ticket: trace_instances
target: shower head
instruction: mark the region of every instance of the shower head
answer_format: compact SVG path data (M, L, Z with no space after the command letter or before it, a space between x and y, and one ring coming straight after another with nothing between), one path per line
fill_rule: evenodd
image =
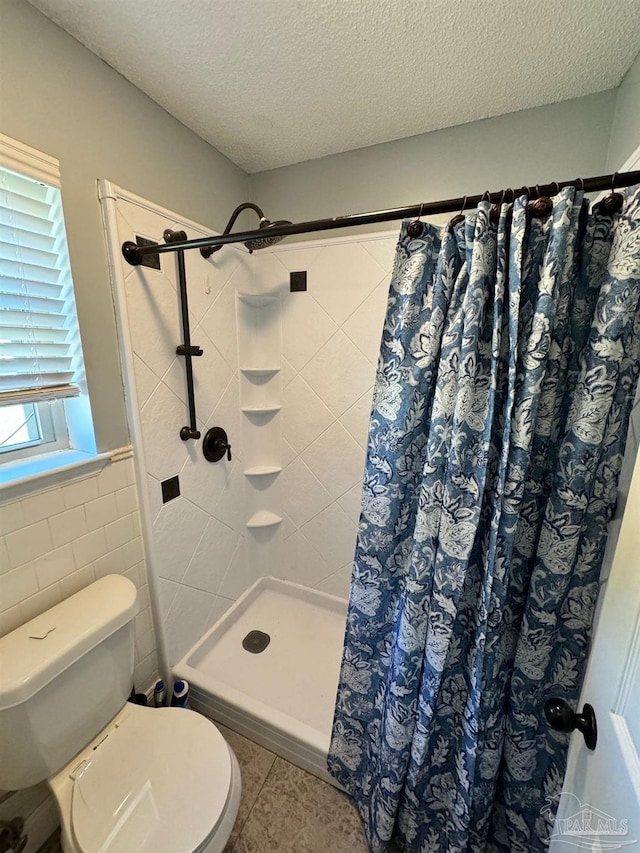
M292 224L289 220L281 220L272 222L266 218L262 210L255 204L248 202L240 205L234 210L223 234L229 234L239 214L246 209L252 209L260 216L259 229L267 231L271 228ZM271 246L283 239L283 236L269 236L266 232L263 237L254 238L243 243L250 252ZM223 246L216 246L214 247L205 247L200 249L201 254L204 258L208 258L214 253L220 250Z
M281 236L269 236L265 232L265 236L246 241L244 244L250 252L261 249L266 248L279 242L285 237ZM280 220L272 222L263 216L260 221L259 228L268 232L268 229L280 226L292 224L289 220Z

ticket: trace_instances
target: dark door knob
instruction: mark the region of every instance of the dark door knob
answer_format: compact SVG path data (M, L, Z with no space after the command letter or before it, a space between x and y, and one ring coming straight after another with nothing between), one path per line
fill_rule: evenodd
M232 460L231 451L231 446L228 442L227 432L222 427L213 427L207 431L204 437L202 446L203 454L208 461L213 462L219 461L226 453L228 461Z
M544 708L545 717L552 728L557 731L566 732L571 732L576 729L583 734L587 748L591 750L595 749L597 741L597 727L594 709L590 704L585 703L582 713L576 713L565 700L553 697L546 701Z

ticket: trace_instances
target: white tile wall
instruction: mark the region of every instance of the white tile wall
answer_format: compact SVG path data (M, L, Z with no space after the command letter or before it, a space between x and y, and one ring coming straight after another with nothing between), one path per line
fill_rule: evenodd
M130 267L119 258L125 278L125 295L130 334L129 345L133 363L152 524L151 535L170 661L175 664L252 581L244 545L245 517L236 322L236 292L248 290L250 256L229 247L206 262L197 251L186 253L186 264L192 342L202 347L205 355L193 361L198 428L204 434L211 425L225 427L232 445L233 461L207 462L202 455L201 440L182 442L178 431L188 421L184 360L174 353L182 338L174 256L163 255L160 270ZM168 222L165 214L122 199L118 203L119 242L135 238L135 234L157 240L166 227L185 227L189 236L197 236L189 224ZM161 480L179 475L181 496L162 505ZM108 543L118 543L130 533L119 518L103 528ZM108 507L96 507L96 512L108 512Z
M282 476L284 515L282 534L284 541L281 577L345 597L348 592L360 507L360 496L371 399L396 237L378 234L373 238L322 240L299 247L283 245L253 256L254 272L253 286L257 292L278 292L282 295L283 470ZM289 293L288 272L307 269L308 292Z
M99 474L4 505L0 505L0 637L107 573L119 573L127 576L137 585L140 610L135 622L136 634L135 683L146 690L158 671L149 602L132 460L126 459L107 464Z
M186 420L184 365L174 352L181 339L174 259L164 256L161 271L123 266L128 322L153 526L153 547L171 663L175 663L246 587L263 571L346 596L356 534L369 411L389 277L395 250L395 238L377 234L372 238L326 240L301 247L283 246L251 256L228 247L205 262L196 251L186 254L192 341L205 349L205 357L194 360L196 403L201 431L218 424L228 430L234 454L233 462L206 463L199 442L182 442L177 433ZM283 524L269 539L272 558L274 543L282 543L280 560L255 557L263 538L246 533L245 524L265 483L244 482L243 468L281 458L284 470L269 486L282 496ZM260 434L265 447L242 447L246 424L240 411L240 393L269 396L271 389L251 385L239 372L239 349L243 365L282 367L274 382L282 391L282 410ZM118 203L119 242L140 235L156 240L167 226L166 215L121 199ZM241 293L279 294L283 299L257 307L256 334L251 334L244 315L253 311L253 302L237 301ZM175 475L180 477L181 497L163 506L160 499L160 481ZM289 270L308 270L308 292L289 293ZM116 543L120 529L109 522L103 530ZM89 523L112 508L97 504ZM263 334L277 322L283 337ZM100 547L97 539L87 539L79 547ZM267 339L271 341L269 351L257 352ZM277 337L279 352L272 352Z

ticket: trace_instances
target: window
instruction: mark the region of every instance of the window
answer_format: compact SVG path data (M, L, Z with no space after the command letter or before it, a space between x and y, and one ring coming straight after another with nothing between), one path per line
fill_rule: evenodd
M51 452L69 447L64 406L59 402L47 403L31 403L17 404L0 408L0 462L26 458L36 452Z
M84 377L84 370L61 199L57 161L0 134L0 481L10 479L12 466L27 459L69 451L96 453ZM19 476L25 475L23 463L19 469Z

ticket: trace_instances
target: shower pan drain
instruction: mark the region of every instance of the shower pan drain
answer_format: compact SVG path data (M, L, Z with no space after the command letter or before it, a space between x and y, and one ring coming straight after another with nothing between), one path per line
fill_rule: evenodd
M269 644L271 639L268 634L259 630L251 630L244 638L242 642L243 648L249 652L254 654L258 654L264 651Z

